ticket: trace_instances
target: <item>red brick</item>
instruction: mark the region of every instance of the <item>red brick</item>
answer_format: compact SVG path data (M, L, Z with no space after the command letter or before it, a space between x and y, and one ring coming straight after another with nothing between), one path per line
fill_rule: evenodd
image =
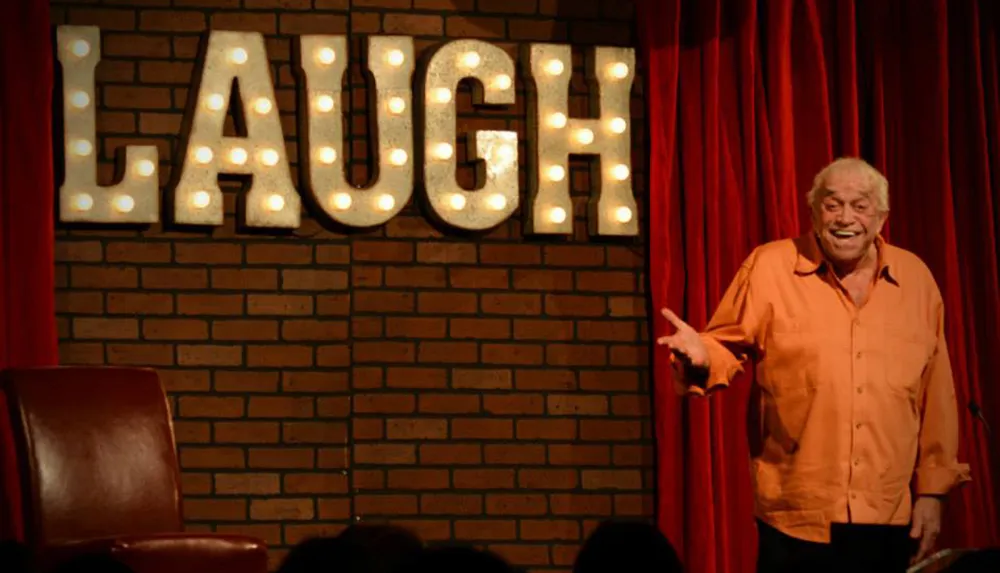
M359 464L390 464L394 465L405 464L412 464L416 463L416 446L412 445L396 444L355 444L353 448L355 462Z
M389 489L411 489L426 490L447 489L449 486L449 473L447 469L394 469L389 471L388 485Z
M267 474L242 473L238 474L215 474L215 493L224 495L243 494L252 494L256 495L277 494L280 490L280 478L278 474Z
M345 494L348 490L348 481L347 476L337 473L306 473L302 474L289 474L284 477L284 492L288 494Z
M216 13L211 16L211 27L217 29L237 31L259 32L263 34L275 34L277 30L277 18L275 14L259 13L235 12L237 13Z
M177 443L209 443L211 440L211 428L208 422L199 422L181 421L179 420L174 422L174 432Z
M351 258L350 247L343 245L318 245L316 248L316 262L320 264L345 264L349 262Z
M302 315L311 314L313 310L313 301L310 296L298 295L248 294L247 299L247 307L249 315Z
M355 241L352 246L352 256L354 261L399 262L408 262L413 260L413 244L408 242L394 241Z
M170 38L166 36L150 36L139 34L102 34L103 47L102 55L106 57L170 58L171 51Z
M647 345L638 344L634 345L615 345L611 347L610 354L610 364L617 366L646 366L648 363L648 349Z
M514 487L515 474L513 469L479 469L475 470L467 469L456 469L454 472L454 487L457 489L509 489Z
M141 133L152 135L173 135L179 133L181 129L183 116L181 114L150 112L144 112L139 114L139 125Z
M121 30L130 31L135 28L135 12L131 10L76 8L69 12L68 24L76 26L98 26L103 30Z
M445 338L447 327L446 319L440 318L394 317L388 317L386 320L386 336L392 338L402 337L403 338Z
M158 87L107 85L103 89L103 104L110 108L119 108L127 110L146 109L166 109L171 107L170 89Z
M476 268L455 268L449 269L449 277L450 285L455 288L472 289L476 290L481 289L508 289L510 285L509 272L505 269Z
M337 499L321 499L318 501L319 513L319 518L325 520L346 520L350 518L351 514L351 508L350 499L343 498Z
M481 464L483 460L480 446L472 444L424 444L419 447L420 465L474 465Z
M397 342L382 341L378 342L355 342L353 346L353 359L357 362L375 362L379 363L392 362L413 362L415 358L415 349L413 343L405 342Z
M351 401L349 396L336 396L338 397L317 398L317 413L319 417L338 417L336 418L349 417L351 414Z
M471 293L460 293L450 292L446 293L426 292L420 292L418 295L418 309L419 313L434 314L467 314L477 312L478 307L476 295Z
M453 373L453 378L452 383L454 388L477 389L509 389L512 387L510 370L494 369L456 369Z
M488 494L486 500L486 513L492 515L542 515L547 513L547 501L546 496L537 494Z
M651 413L649 398L643 395L626 395L617 395L612 397L612 411L615 416L637 416L648 417Z
M167 289L171 290L186 289L205 289L208 284L208 274L206 269L153 268L144 268L142 272L142 287L146 289Z
M118 318L81 318L73 318L73 336L78 339L134 339L138 337L138 321L134 319Z
M528 315L535 315L541 313L542 307L541 296L532 294L481 294L482 313L489 314Z
M272 546L276 546L281 544L281 526L277 524L235 524L229 525L221 524L217 526L215 531L220 534L229 535L247 536L259 539Z
M448 435L448 425L446 420L423 418L419 419L387 419L387 437L391 440L414 440L445 439Z
M580 523L576 521L547 519L545 520L522 520L520 523L521 539L525 541L560 540L576 540L581 538Z
M343 34L347 32L347 17L342 15L322 14L294 14L282 13L280 17L279 30L282 35L323 34Z
M341 340L347 338L348 328L346 321L291 320L287 320L282 323L282 338L289 341L306 340Z
M505 23L503 18L470 17L464 16L452 16L447 18L446 25L446 32L448 36L463 38L502 38L505 33Z
M450 321L450 337L460 339L505 339L510 338L510 319L504 319L452 318Z
M176 242L174 246L176 262L184 264L201 263L239 264L242 260L242 246L237 244L219 243L219 242L197 243ZM215 273L233 271L228 269L213 269L213 285Z
M610 447L601 445L571 445L553 444L548 446L549 454L549 463L553 465L583 466L590 465L608 465L611 459L610 454Z
M202 468L207 469L236 469L245 467L244 452L237 448L194 448L184 447L179 450L180 466L186 469Z
M553 42L565 42L568 36L568 22L552 20L520 19L510 18L508 22L509 39L520 41Z
M385 472L381 470L354 470L352 473L352 479L354 490L385 490Z
M491 444L485 446L485 453L486 463L491 464L514 465L544 465L546 458L545 446L539 444L521 445L509 445Z
M329 372L311 372L287 371L282 373L282 392L314 392L318 393L329 392L341 392L347 390L348 384L346 374Z
M383 25L384 32L388 34L403 34L413 36L438 36L442 35L443 29L443 17L436 15L423 15L392 13L389 13L384 16Z
M173 312L173 296L169 294L120 293L119 293L107 293L107 308L109 313L116 314L127 314L144 315L167 314Z
M608 411L608 402L606 396L594 395L589 396L585 395L570 394L566 395L557 395L551 394L547 396L547 407L549 415L607 415Z
M352 274L352 286L357 287L377 287L382 286L383 282L382 276L383 272L381 267L354 266L351 270Z
M190 294L188 295L177 295L178 313L184 315L230 315L243 314L243 295L216 295Z
M545 313L551 316L580 316L591 317L604 315L607 311L607 299L599 296L573 295L546 295L545 300Z
M311 449L292 449L285 447L276 449L256 448L249 450L249 467L253 468L272 469L310 468L314 466L315 452Z
M308 418L313 416L314 404L312 398L286 397L261 397L255 396L250 398L247 416L257 418Z
M113 267L73 266L70 273L70 283L75 288L96 288L101 289L124 288L136 288L138 284L138 275L135 268L125 267Z
M541 364L543 361L543 349L541 345L518 344L483 344L482 349L482 364L517 364L524 365Z
M269 521L299 521L312 519L314 515L313 500L303 498L299 499L255 499L250 501L250 518L254 520Z
M283 270L282 275L282 290L309 290L318 291L341 290L346 289L348 285L347 271L328 271L311 269L309 270Z
M401 292L363 291L357 291L353 293L354 310L358 312L412 312L414 308L414 297L413 293Z
M612 501L609 495L602 494L554 494L549 498L553 515L607 516L612 514Z
M584 489L641 489L642 485L642 478L640 470L582 470L582 484Z
M486 264L515 265L536 265L541 263L541 248L536 245L514 244L495 245L491 244L484 244L479 247L480 255L480 262Z
M576 469L521 469L518 474L518 487L528 489L575 489L578 485L578 475Z
M126 344L108 343L106 348L108 363L115 365L160 366L168 366L174 363L173 347L165 344Z
M447 384L447 375L445 370L441 368L409 367L393 367L388 368L387 381L388 386L394 388L444 388Z
M193 417L208 418L237 418L243 416L244 408L244 399L236 397L199 397L183 396L179 398L180 415L187 418Z
M316 354L316 365L322 367L345 367L350 366L351 360L350 347L344 343L340 345L327 345L319 347Z
M193 7L238 8L240 4L240 0L173 0L173 5L180 7Z
M210 373L206 370L158 370L160 381L164 388L168 393L175 392L201 392L208 391L210 387Z
M186 496L201 495L211 494L212 488L211 474L191 473L185 472L181 474L181 487L182 495Z
M270 269L212 269L211 281L213 289L238 290L277 290L278 276L277 271ZM181 251L177 251L179 260Z
M350 313L350 295L333 295L331 296L317 296L317 314L322 315L346 315Z
M439 288L446 286L445 273L445 269L436 267L389 267L385 269L385 285L389 287Z
M462 521L460 520L455 522L455 538L460 540L479 541L506 540L512 540L516 538L516 521L510 520L486 520L478 519L470 521Z
M190 319L145 319L143 323L143 336L149 340L203 340L208 338L208 329L206 321Z
M405 515L416 514L418 511L416 495L357 495L355 498L355 512L360 515Z
M581 427L580 439L590 441L622 441L637 440L642 437L642 430L641 423L637 420L582 420Z
M276 392L278 375L274 372L258 372L241 370L235 371L218 370L214 375L214 388L216 392Z
M623 444L614 446L613 453L614 466L625 467L651 467L655 455L651 446Z
M303 443L321 444L342 443L347 442L347 425L343 422L284 422L283 427L283 442L296 444Z
M188 499L184 499L183 504L183 513L186 520L224 521L237 521L246 519L247 512L245 500Z
M63 240L57 240L54 247L54 254L56 262L100 262L103 257L103 247L101 243L97 241L75 241L71 242Z
M568 291L573 289L573 277L571 271L559 270L535 269L516 269L514 272L514 288L518 290Z
M411 4L413 0L353 0L353 7L362 7L385 8L396 9L407 8L411 8Z
M351 318L351 333L353 338L380 338L384 336L383 331L383 321L381 317L365 316L357 316Z
M575 420L567 419L523 419L517 421L517 440L571 440L577 438L577 425Z
M483 507L483 499L481 495L456 494L426 494L421 496L421 513L425 515L478 515L482 513Z
M593 391L634 392L639 389L639 380L637 372L633 371L598 370L582 370L580 373L580 388L584 390Z
M482 12L512 13L531 14L535 13L537 9L537 0L479 0L478 5L478 10Z
M631 342L636 340L637 332L635 321L588 321L582 320L577 322L577 335L580 340Z
M379 413L383 414L396 413L412 413L415 409L415 397L410 394L355 394L352 399L353 408L353 412L357 414L366 414Z
M544 402L541 395L533 394L491 394L483 397L484 403L484 410L495 415L540 414L544 413Z
M214 427L214 438L216 443L252 443L256 444L277 443L279 440L280 426L275 422L215 422Z
M421 394L419 398L419 410L421 413L456 414L467 414L478 413L480 410L479 397L474 395L443 395Z
M312 247L308 245L264 244L248 244L246 248L246 261L250 264L308 264L312 262Z
M284 538L287 545L293 546L308 539L322 537L335 537L348 526L341 524L330 523L296 524L288 523L284 525L285 536ZM332 505L341 500L321 500L320 507L320 513L323 514L324 508L328 509L332 509ZM276 571L278 567L269 567L268 571ZM270 545L275 546L281 545L280 541L275 543L269 543ZM279 564L284 559L283 555L278 557Z
M114 262L158 263L169 262L171 257L171 247L169 243L138 243L114 242L107 245L105 255L107 262Z
M609 315L613 317L641 317L646 315L646 300L642 297L620 296L608 297Z
M354 418L352 421L352 438L355 440L367 440L384 439L385 430L385 423L383 419L364 419Z
M615 506L615 514L625 516L648 516L654 514L655 501L652 495L628 494L615 494L614 498Z
M212 337L217 340L278 340L278 322L273 320L214 320L212 324Z
M192 11L143 11L140 16L140 29L145 31L186 32L203 31L206 27L206 17L204 13Z
M473 363L477 361L478 357L478 353L477 344L473 342L419 342L418 358L421 363Z
M559 366L601 366L607 364L607 350L605 346L577 344L549 344L546 349L546 360L548 364Z
M177 364L183 365L236 366L241 365L243 361L243 347L233 346L211 345L177 345Z
M424 263L475 264L477 261L476 246L470 244L454 243L419 243L417 246L417 261Z

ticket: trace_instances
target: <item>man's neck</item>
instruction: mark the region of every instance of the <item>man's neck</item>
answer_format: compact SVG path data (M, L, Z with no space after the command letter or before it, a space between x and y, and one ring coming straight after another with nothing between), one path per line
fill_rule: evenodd
M875 269L878 263L878 247L873 243L868 249L864 255L857 260L844 262L836 262L830 261L833 269L837 277L841 279L857 273L869 271Z

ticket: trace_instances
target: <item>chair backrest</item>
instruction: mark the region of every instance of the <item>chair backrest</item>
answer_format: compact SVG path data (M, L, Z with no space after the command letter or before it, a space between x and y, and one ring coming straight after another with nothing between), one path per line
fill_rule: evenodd
M76 540L120 535L177 532L182 530L178 465L171 419L164 391L155 372L149 369L98 367L55 367L7 370L1 381L9 403L17 457L22 481L27 542L34 547Z

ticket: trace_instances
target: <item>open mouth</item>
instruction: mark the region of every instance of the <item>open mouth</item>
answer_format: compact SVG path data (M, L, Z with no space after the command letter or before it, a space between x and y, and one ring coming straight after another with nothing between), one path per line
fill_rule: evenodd
M861 235L861 231L839 230L833 230L829 232L834 238L843 241L848 241L852 239Z

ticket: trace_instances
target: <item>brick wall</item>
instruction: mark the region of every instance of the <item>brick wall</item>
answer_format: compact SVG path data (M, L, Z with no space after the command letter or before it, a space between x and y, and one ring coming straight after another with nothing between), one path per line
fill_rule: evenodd
M436 227L413 205L382 228L346 233L323 227L307 214L301 228L289 236L244 232L233 223L237 187L226 187L227 223L211 232L153 226L145 230L59 228L56 252L59 321L63 363L156 366L171 396L183 470L184 508L189 528L258 535L272 546L272 561L305 536L335 532L355 520L391 520L412 527L429 540L458 539L482 544L533 570L566 568L595 520L610 516L649 516L652 511L652 474L642 240L608 240L586 236L587 162L574 160L571 169L578 227L574 238L522 237L518 215L490 232L477 235ZM517 44L535 40L575 43L572 113L584 117L590 109L582 73L586 46L632 44L632 10L629 2L581 0L52 0L53 24L98 24L103 30L103 60L97 69L100 183L114 181L114 151L127 144L158 144L164 185L176 164L179 132L200 35L208 28L261 31L266 35L290 157L296 156L295 89L289 61L293 36L304 33L350 34L354 59L367 34L415 34L419 53L451 37L488 38L517 56ZM369 180L366 86L357 61L350 72L352 177L358 185ZM460 130L515 128L524 136L524 83L519 81L519 103L504 111L476 112L466 91L459 94ZM634 171L639 198L644 194L642 79L634 89ZM470 169L459 176L471 185Z

